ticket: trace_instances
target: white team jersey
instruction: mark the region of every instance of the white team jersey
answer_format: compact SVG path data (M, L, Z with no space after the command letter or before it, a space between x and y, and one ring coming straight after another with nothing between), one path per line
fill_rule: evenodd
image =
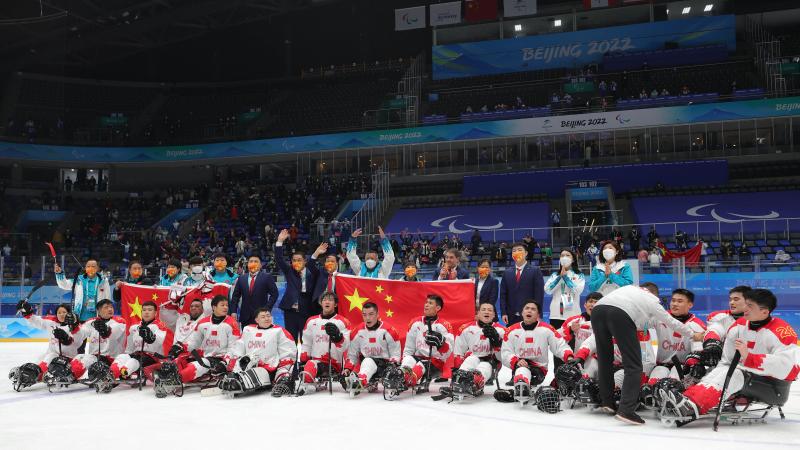
M143 347L143 340L139 334L139 330L143 323L134 324L129 328L125 353L130 354L141 351L144 347L144 352L151 354L158 353L162 355L167 355L173 343L173 332L166 327L160 320L154 320L146 326L155 334L155 341L149 344L145 343Z
M215 324L212 317L206 317L198 320L194 330L190 335L186 344L187 351L191 351L197 349L201 351L203 357L223 357L228 354L232 353L236 342L241 336L238 324L231 316L226 316L223 320Z
M692 336L684 336L676 332L669 328L663 323L656 324L656 332L658 339L658 349L656 359L658 364L672 363L672 356L676 355L679 361L683 363L690 352L702 350L702 342L697 342L693 340ZM704 333L706 329L705 324L698 318L691 313L689 318L685 323L692 329L693 333Z
M181 313L177 315L177 320L175 324L174 335L174 343L186 344L188 341L190 336L194 331L198 322L207 316L201 315L197 320L192 320L189 314Z
M574 348L579 349L587 338L588 339L593 333L590 317L581 314L569 318L562 324L561 331L562 335L565 341L568 342L574 337L575 341ZM576 323L580 326L577 331L572 331L572 324Z
M549 361L549 351L555 356L565 361L574 354L557 330L548 324L539 321L532 329L522 322L518 322L507 329L501 351L503 365L513 369L519 360L524 360L539 367L546 373Z
M788 323L781 319L773 317L767 323L756 330L751 329L747 320L743 318L738 319L728 330L727 335L731 339L726 339L720 366L729 366L735 352L735 340L740 339L747 342L749 350L748 356L740 360L738 368L758 375L772 377L780 380L795 381L800 373L800 348L797 344L798 338L796 332Z
M715 311L709 314L707 321L707 330L703 340L715 339L720 341L724 341L728 330L734 323L738 319L731 314L730 310L726 310L722 311Z
M85 335L81 330L81 326L77 325L71 330L66 326L60 325L56 316L47 316L29 315L24 318L34 327L48 332L49 339L47 353L58 355L60 350L63 355L71 358L76 356L78 349L85 341ZM59 341L53 336L52 331L56 328L61 328L73 337L73 342L68 345L61 345L59 348Z
M648 374L655 365L656 361L655 353L651 344L649 332L637 331L637 335L640 343L640 349L642 357L643 371ZM591 335L583 342L580 348L576 351L575 356L586 361L591 357L596 359L596 347L595 336ZM612 338L613 348L614 364L621 365L622 361L621 354L615 339Z
M94 321L99 320L104 320L97 317L88 320L80 327L88 341L83 354L90 355L97 355L99 345L99 354L113 358L124 352L126 336L126 323L120 316L113 316L106 322L112 333L106 338L101 338L99 334L93 325Z
M294 339L289 332L280 326L274 325L268 328L260 328L256 325L248 325L243 328L241 338L235 343L234 352L229 356L233 358L250 357L251 363L255 361L258 365L269 371L274 371L280 367L293 365L295 361L297 349Z
M362 324L357 328L352 331L350 339L350 348L348 354L350 361L353 365L359 364L363 358L370 358L383 359L395 363L399 363L401 355L401 344L399 335L395 329L380 322L379 321L374 329L367 328L366 324Z
M489 341L483 333L483 325L476 321L471 323L464 324L459 331L455 339L454 352L454 366L459 368L466 357L473 355L479 358L485 358L493 355L499 362L501 358L502 339L504 338L506 331L504 327L497 323L491 324L497 332L501 340L501 345L496 347L492 347Z
M329 318L325 318L320 315L313 316L308 319L302 332L301 361L306 361L310 359L328 361L329 337L325 330L325 323L332 322L337 326L343 337L341 341L337 343L332 343L330 350L332 360L346 363L350 341L350 322L343 316L337 314Z
M428 327L425 321L425 317L423 316L412 320L407 333L405 347L403 353L404 356L412 356L427 359L431 353L433 360L442 362L446 361L453 351L454 343L454 338L451 324L444 320L437 318L431 325L431 329L443 335L444 339L443 345L438 348L432 348L425 342L425 338L428 331Z

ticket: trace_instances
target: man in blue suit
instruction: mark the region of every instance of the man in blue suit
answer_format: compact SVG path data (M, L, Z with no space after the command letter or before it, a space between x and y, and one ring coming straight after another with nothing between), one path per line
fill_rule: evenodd
M284 260L284 241L289 238L289 231L285 229L278 234L275 246L275 259L278 266L285 276L286 282L286 290L278 306L284 313L284 326L296 340L300 339L300 333L308 319L312 314L312 298L319 274L319 270L315 261L319 255L326 252L328 247L327 243L320 244L311 257L314 261L308 264L305 256L302 252L295 251L291 256L291 266Z
M248 273L237 277L230 303L232 316L238 319L242 326L252 324L255 319L255 311L259 308L264 307L271 310L278 299L278 289L274 279L269 273L263 271L260 256L254 255L249 257L247 264Z
M433 280L469 279L469 272L460 266L460 262L461 252L454 248L445 250L444 255L444 262L439 272L433 272Z
M533 299L541 312L544 294L544 281L541 272L537 267L533 267L527 260L527 251L524 243L515 243L512 247L512 258L515 264L504 272L500 286L500 303L502 319L508 326L521 321L521 308L525 301Z

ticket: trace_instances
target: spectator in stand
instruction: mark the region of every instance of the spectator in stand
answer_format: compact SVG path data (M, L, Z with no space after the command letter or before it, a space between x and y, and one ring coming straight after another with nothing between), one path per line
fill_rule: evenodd
M622 259L622 251L618 244L612 241L604 241L601 247L601 252L597 257L597 263L592 271L588 286L590 292L599 292L605 295L623 286L633 284L633 280L631 270L627 262Z
M482 242L481 232L475 229L471 237L471 254L476 256L479 252Z
M752 256L752 254L747 245L743 242L740 248L738 254L740 262L741 261L750 261Z
M647 237L648 243L648 247L652 248L655 247L656 243L659 238L659 235L656 230L654 225L653 225L648 233Z
M555 237L560 237L561 232L560 227L560 212L556 207L551 214L551 225L553 229L553 233Z
M676 230L675 237L676 245L679 250L683 251L687 250L688 246L687 242L688 238L687 234L681 230Z
M493 259L497 265L506 266L508 258L508 255L505 242L502 242L499 246L495 246L493 253Z
M697 245L701 245L701 259L703 259L708 255L708 251L707 250L709 246L703 239L699 239Z
M642 265L648 262L649 254L649 252L645 249L643 248L638 251L637 258L640 264Z
M660 250L656 248L653 248L648 256L648 259L652 273L660 273L660 265L662 258Z
M780 249L776 251L775 257L775 261L778 263L787 263L791 258L791 256L782 249Z
M641 235L640 237L639 227L635 226L631 228L631 230L628 235L629 245L631 249L633 255L636 256L639 251L640 245Z
M722 241L721 246L721 253L724 260L728 261L732 259L735 252L735 248L732 242L726 239Z
M657 88L655 88L651 91L650 96L650 98L653 99L657 98L659 96L659 92Z

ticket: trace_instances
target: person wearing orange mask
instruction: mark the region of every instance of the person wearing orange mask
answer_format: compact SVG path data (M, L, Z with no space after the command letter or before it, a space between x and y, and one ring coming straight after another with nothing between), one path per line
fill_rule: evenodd
M276 263L285 276L286 282L286 290L278 306L284 313L284 326L294 338L299 340L304 325L315 310L312 304L313 292L320 274L319 269L315 261L321 254L327 253L328 247L327 243L320 244L311 257L312 261L308 263L305 254L299 251L294 251L291 256L291 265L287 264L284 257L284 243L290 236L290 230L284 229L278 235L275 246L275 259Z
M232 285L234 285L238 277L236 273L228 267L228 261L226 255L219 253L214 255L213 264L214 269L211 273L212 280L216 283L222 283Z
M404 276L399 279L405 281L410 281L414 282L419 281L423 281L417 275L417 270L416 263L412 260L407 260L404 265Z
M160 278L159 286L167 286L178 285L182 284L188 276L181 272L182 268L182 264L180 260L174 259L169 261L165 270L165 274Z
M323 270L317 278L317 280L312 297L312 315L320 314L321 312L319 301L324 293L328 291L335 292L336 282L336 276L339 272L338 271L339 266L337 256L333 254L327 254L324 259ZM312 254L312 259L316 260L316 259Z
M62 269L58 264L54 264L54 271L59 288L66 290L72 291L73 297L73 311L80 321L85 321L97 315L96 305L100 300L111 300L111 291L108 280L99 273L99 267L97 259L88 259L85 264L83 271L73 279L66 279Z
M278 288L272 275L262 269L261 258L257 255L251 255L247 261L247 273L239 276L233 290L229 304L232 317L240 322L244 326L254 323L255 317L255 311L259 308L265 307L271 311L279 296Z
M121 300L121 288L124 283L140 285L153 285L153 280L145 277L142 264L137 260L132 260L129 265L127 273L124 278L115 282L113 290L113 300L117 305Z
M501 280L499 295L501 313L503 321L507 326L521 321L521 310L526 301L533 300L538 306L538 311L542 311L542 305L544 294L544 280L541 272L538 267L533 267L527 260L528 252L524 243L514 243L511 248L514 265L506 269Z
M485 303L496 304L498 296L498 280L492 275L491 262L488 258L484 258L478 263L477 276L475 280L475 290L476 308L479 308L481 304Z

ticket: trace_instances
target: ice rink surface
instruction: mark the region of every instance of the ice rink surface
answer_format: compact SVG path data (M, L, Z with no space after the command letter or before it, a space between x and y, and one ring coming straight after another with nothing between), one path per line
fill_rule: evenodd
M201 397L198 389L188 390L183 398L156 399L150 385L140 392L121 385L109 394L98 394L88 388L75 386L57 393L49 393L45 385L40 384L18 393L14 392L6 375L10 369L24 362L34 362L46 348L46 343L0 343L0 449L46 449L55 448L104 449L207 449L288 447L303 448L449 449L550 448L615 449L679 449L683 450L800 448L800 391L795 387L785 408L786 420L781 421L776 412L770 415L766 424L740 425L723 424L718 432L712 432L710 420L699 421L679 429L665 427L649 412L643 412L646 425L635 427L579 407L551 415L530 406L521 408L515 404L500 404L491 397L494 387L487 388L484 396L459 403L433 402L429 394L413 396L407 391L394 401L385 401L380 393L364 394L352 399L336 384L332 397L326 392L313 392L302 397L273 398L267 394L231 399L222 396ZM501 381L506 381L510 373L502 372ZM438 394L439 385L434 384L431 391Z

